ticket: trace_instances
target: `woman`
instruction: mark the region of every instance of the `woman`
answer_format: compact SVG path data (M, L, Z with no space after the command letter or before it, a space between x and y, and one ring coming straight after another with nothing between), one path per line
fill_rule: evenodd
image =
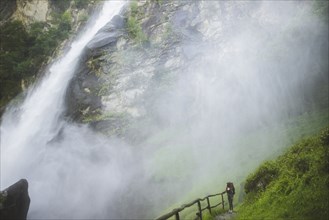
M233 211L233 198L235 193L235 189L233 183L231 182L227 182L226 190L227 196L228 194L229 209L229 213L232 213Z

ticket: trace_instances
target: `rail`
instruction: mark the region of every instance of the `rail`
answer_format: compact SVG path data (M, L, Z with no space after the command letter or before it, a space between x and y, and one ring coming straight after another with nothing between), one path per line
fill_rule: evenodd
M223 210L224 208L224 200L223 196L226 192L225 190L224 192L211 195L209 195L201 199L200 198L193 201L187 204L183 204L180 208L177 208L166 214L165 214L158 218L155 219L158 220L165 220L171 217L175 216L175 218L176 220L180 220L180 216L179 213L185 209L190 207L196 204L198 205L198 211L196 214L197 217L194 219L198 219L202 220L202 212L208 209L211 214L211 209L216 207L220 205L222 205ZM221 202L212 206L211 206L209 198L214 197L216 196L221 196ZM207 200L207 206L203 208L202 209L201 202Z

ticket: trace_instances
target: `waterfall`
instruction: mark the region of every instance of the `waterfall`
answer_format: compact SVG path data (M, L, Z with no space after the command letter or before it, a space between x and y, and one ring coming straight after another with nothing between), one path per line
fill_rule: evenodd
M30 91L21 105L6 111L2 118L1 128L1 190L22 178L28 179L31 202L28 218L39 219L150 219L170 209L200 196L209 195L225 188L226 181L239 182L262 161L282 151L293 139L290 134L298 127L294 117L306 117L313 101L328 93L327 81L328 33L327 23L323 23L313 13L309 2L281 1L195 1L139 2L142 10L137 14L145 16L133 28L147 30L149 42L142 44L138 38L127 39L129 31L122 35L116 45L109 44L99 49L101 67L105 75L97 78L99 85L111 89L100 97L104 105L104 124L118 128L124 120L126 136L120 140L94 133L88 126L71 123L62 119L65 108L64 98L68 86L78 68L85 47L90 47L103 32L99 31L124 5L123 1L107 0L94 25L73 42L66 54L53 63L41 81ZM108 117L113 113L124 113L120 124ZM86 84L81 73L77 86L82 92ZM133 114L139 110L142 116L130 119ZM321 87L316 88L322 79Z
M30 186L29 190L32 201L28 218L94 217L105 214L94 206L85 208L79 203L85 203L94 196L102 194L99 190L101 183L108 183L101 178L106 172L115 171L115 162L97 153L97 147L105 147L104 141L100 138L91 137L92 133L86 128L67 124L61 117L64 110L64 96L69 83L75 72L81 53L86 45L103 26L109 22L114 15L118 14L125 1L106 1L98 15L93 26L87 27L80 37L73 42L67 53L51 65L48 72L38 84L30 91L17 111L9 110L4 114L1 126L1 190L22 178L28 179ZM87 163L94 160L98 163L106 163L103 171L96 167L95 163ZM92 189L94 181L99 181L96 187ZM111 176L121 175L112 172ZM59 140L50 141L57 136ZM115 180L110 182L115 186ZM103 207L100 203L99 208Z

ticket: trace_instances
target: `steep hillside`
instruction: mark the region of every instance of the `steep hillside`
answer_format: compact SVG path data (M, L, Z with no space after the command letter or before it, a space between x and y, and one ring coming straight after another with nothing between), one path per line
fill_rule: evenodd
M329 140L329 128L326 128L323 132L318 135L300 141L287 150L287 152L275 160L268 161L264 163L253 173L247 179L244 187L246 194L245 200L238 210L238 219L328 219L329 213Z

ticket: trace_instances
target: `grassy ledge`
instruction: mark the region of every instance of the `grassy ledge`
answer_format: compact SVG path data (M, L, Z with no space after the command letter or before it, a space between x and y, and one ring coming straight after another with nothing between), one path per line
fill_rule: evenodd
M291 147L281 156L274 160L265 162L253 173L249 175L245 183L245 189L246 195L244 201L238 208L238 214L237 219L328 219L329 215L328 209L329 205L329 126L319 134L302 140Z

